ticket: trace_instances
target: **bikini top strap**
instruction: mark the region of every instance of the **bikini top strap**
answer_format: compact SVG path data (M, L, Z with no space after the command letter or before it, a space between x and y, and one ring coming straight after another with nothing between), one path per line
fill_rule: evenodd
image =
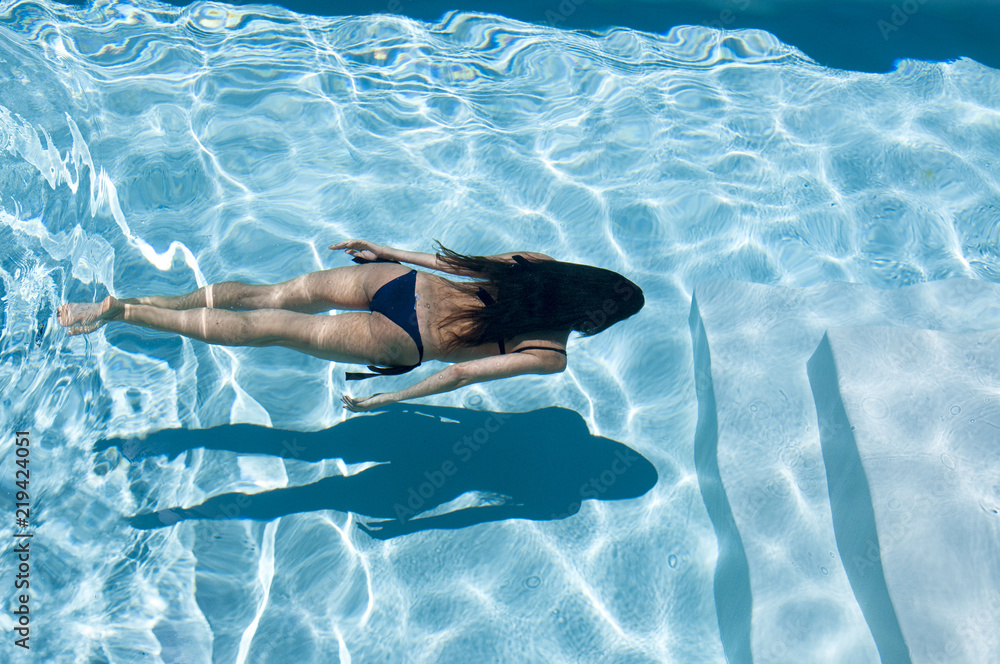
M528 346L512 351L515 352L522 352L528 350L548 350L557 352L567 356L567 352L563 349L548 347L532 346Z
M476 294L483 303L487 306L491 306L496 303L490 294L484 289L480 287ZM505 349L504 341L502 337L498 337L497 341L500 352L500 354L506 354Z
M495 301L489 293L484 289L480 286L476 294L483 303L487 306L491 306L495 304Z
M411 371L421 365L402 366L383 368L372 365L368 365L368 369L377 373L351 372L346 372L345 377L346 380L362 380L378 376L395 375L399 375Z
M358 256L352 257L352 261L359 264L376 263L392 263L401 264L400 261L393 260L384 258L377 258L373 260L369 260Z

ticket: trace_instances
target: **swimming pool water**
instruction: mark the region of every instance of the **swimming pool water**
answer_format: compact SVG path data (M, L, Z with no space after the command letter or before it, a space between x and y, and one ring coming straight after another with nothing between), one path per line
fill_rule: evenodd
M767 617L728 615L719 608L743 605L719 591L720 521L705 497L714 479L695 463L699 407L690 318L695 289L717 278L802 290L842 281L885 290L956 277L995 283L1000 275L1000 82L997 71L966 58L944 63L903 60L888 74L827 69L769 33L680 26L660 35L620 28L587 34L476 13L452 13L433 23L393 16L317 17L265 6L99 2L77 9L47 1L0 2L0 266L4 302L0 365L5 540L14 521L13 432L30 428L33 438L36 610L31 656L4 642L12 662L642 662L747 661L731 634L760 634ZM570 342L568 372L486 383L421 401L476 410L522 413L554 405L580 413L591 434L624 443L655 465L659 483L639 499L584 502L578 514L559 520L509 520L374 541L343 511L310 512L270 521L191 522L152 532L133 530L122 518L140 511L195 504L216 493L260 491L362 472L368 466L335 458L315 462L203 449L130 463L115 450L93 450L102 439L247 422L299 432L333 428L345 419L343 369L288 350L210 347L152 332L110 325L90 337L67 337L52 316L61 301L187 291L218 280L270 282L348 262L324 247L350 236L430 252L433 237L465 253L534 250L623 272L644 288L647 305L640 315L598 337ZM830 526L809 511L796 527L827 527L829 568L849 589ZM753 589L783 610L797 606L782 585ZM832 640L864 622L830 623L820 611L815 626ZM401 376L350 390L354 394L402 388L413 379ZM794 648L754 650L757 661L789 661ZM847 592L824 599L857 617L857 601ZM875 640L862 632L857 652L875 662ZM722 478L733 495L748 487L724 472ZM9 557L0 560L4 584L16 573ZM3 611L0 626L11 635L13 614ZM735 319L732 334L755 337Z
M665 33L675 26L691 25L731 30L753 29L766 30L825 66L849 70L884 73L894 68L896 59L948 60L966 56L997 69L1000 62L992 28L1000 22L1000 7L991 0L846 0L834 3L817 0L554 0L548 3L531 0L353 0L346 11L345 6L312 0L286 0L277 4L300 13L322 15L361 15L391 13L433 23L449 11L496 14L521 21L572 30L603 31L611 27L625 27L644 32ZM186 5L185 0L173 0L171 4Z

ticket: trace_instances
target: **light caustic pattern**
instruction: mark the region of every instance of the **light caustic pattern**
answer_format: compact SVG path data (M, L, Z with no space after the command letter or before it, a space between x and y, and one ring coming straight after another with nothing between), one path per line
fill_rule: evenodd
M82 10L38 1L0 3L0 259L4 304L0 357L0 427L32 426L48 506L40 512L39 582L52 607L37 618L50 662L71 651L83 660L134 661L140 651L164 661L327 661L512 661L577 662L719 661L723 656L712 598L715 539L698 491L691 451L696 415L687 317L693 285L715 276L798 287L838 279L888 287L958 275L996 279L1000 167L1000 88L996 72L967 60L944 64L904 62L887 75L825 70L767 33L682 27L660 36L619 29L582 34L473 14L449 14L433 25L391 16L316 18L272 8L98 2ZM90 447L102 436L240 422L311 431L340 422L341 368L278 349L223 349L111 326L89 337L67 338L51 317L60 300L184 292L217 280L270 282L341 263L325 254L327 244L351 236L427 251L431 237L470 253L527 249L623 271L647 289L646 321L574 345L569 372L477 387L489 409L515 411L557 404L583 413L593 433L625 441L656 464L661 482L641 500L584 505L579 515L554 523L511 522L374 543L358 532L348 514L322 513L263 523L187 524L147 536L122 525L119 516L157 507L194 504L217 492L263 490L359 470L339 462L311 464L204 451L132 465L112 451L95 456ZM430 400L460 405L460 393Z

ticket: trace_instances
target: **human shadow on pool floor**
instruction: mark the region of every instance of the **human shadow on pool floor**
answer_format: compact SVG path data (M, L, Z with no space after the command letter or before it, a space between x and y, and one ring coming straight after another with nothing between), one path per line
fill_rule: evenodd
M363 515L373 520L359 526L375 538L386 539L428 529L455 529L486 522L510 519L553 520L575 515L584 499L615 500L640 497L654 486L659 476L650 462L624 444L591 434L579 413L561 408L547 408L525 413L503 413L397 403L380 412L351 418L327 430L305 433L241 424L197 430L173 429L152 433L144 439L106 440L95 445L99 451L116 444L130 461L160 454L173 456L198 447L248 454L268 454L304 461L341 458L346 463L383 462L353 475L328 477L311 484L253 494L223 493L191 508L174 508L134 516L129 520L135 528L152 529L191 519L244 519L268 520L289 514L330 509ZM460 497L457 510L446 504Z

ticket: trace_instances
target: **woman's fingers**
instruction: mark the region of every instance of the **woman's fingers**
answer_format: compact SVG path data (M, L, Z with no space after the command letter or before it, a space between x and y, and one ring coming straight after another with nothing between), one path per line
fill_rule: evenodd
M344 403L344 407L353 412L363 412L369 409L363 405L362 401L366 400L367 398L363 400L356 400L344 394L340 400Z
M374 243L361 239L350 239L333 244L329 246L330 249L351 248L363 248L373 246Z
M360 242L364 242L357 240L349 240L345 241L342 241L335 244L329 246L329 250L346 249L355 246Z
M363 255L367 253L369 254L373 253L365 250L363 241L352 240L350 241L345 241L334 244L327 247L331 250L338 250L343 249L349 256L359 256L359 255L368 260L373 260Z
M375 393L364 398L356 399L347 395L342 395L341 400L346 408L354 412L365 412L377 407L379 403L378 397L385 393Z
M349 255L353 257L360 257L368 261L374 261L378 259L379 255L377 250L377 245L365 240L354 239L340 242L329 246L329 250L336 250L343 249Z
M377 260L378 256L375 252L368 250L346 249L345 252L349 255L353 257L359 257L367 261L372 262Z

